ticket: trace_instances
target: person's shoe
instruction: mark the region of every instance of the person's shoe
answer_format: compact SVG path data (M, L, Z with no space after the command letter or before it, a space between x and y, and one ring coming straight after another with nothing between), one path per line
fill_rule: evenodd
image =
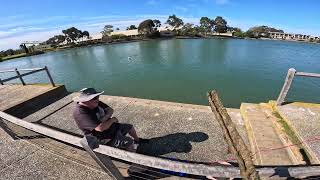
M149 139L139 138L138 142L136 139L135 142L136 143L140 144L143 143L148 143L150 140Z

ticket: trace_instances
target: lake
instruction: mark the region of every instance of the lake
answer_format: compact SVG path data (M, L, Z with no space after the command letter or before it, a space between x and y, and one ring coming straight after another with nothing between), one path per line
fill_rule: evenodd
M122 44L94 46L57 51L35 56L27 57L1 62L0 69L16 68L31 68L48 66L55 82L61 84L65 84L69 91L77 91L85 87L93 87L109 95L124 96L206 105L208 104L206 93L210 90L216 89L226 107L234 107L238 108L241 102L265 102L269 100L276 99L282 87L288 69L292 67L299 71L320 73L320 44L264 40L216 39L172 39L170 40L155 40ZM291 101L320 102L320 79L296 77L287 99ZM27 83L48 82L46 74L39 74L24 78ZM0 74L1 79L8 75Z

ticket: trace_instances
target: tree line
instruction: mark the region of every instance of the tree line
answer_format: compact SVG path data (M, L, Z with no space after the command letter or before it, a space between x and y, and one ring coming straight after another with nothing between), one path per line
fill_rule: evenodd
M173 32L177 36L200 37L204 37L212 35L214 33L221 33L232 32L234 36L241 38L249 37L250 38L269 38L269 32L277 32L284 33L284 31L280 29L275 28L266 26L257 26L249 28L247 31L242 31L240 28L236 27L229 26L227 22L223 17L219 16L215 17L216 18L202 17L200 18L198 24L186 23L180 18L173 14L168 17L164 24L169 27L169 30ZM42 43L43 44L51 45L54 47L58 46L62 43L71 44L75 45L75 42L81 39L90 39L90 35L88 31L83 31L78 29L74 27L67 28L69 29L62 30L62 34L55 35ZM157 19L148 19L141 22L138 26L134 25L129 25L126 30L137 30L141 39L146 38L155 38L160 37L159 27L162 27L162 22ZM115 35L111 35L114 30L114 25L105 25L101 32L103 41L108 42L116 40L131 40L131 38L124 35L119 34ZM21 44L19 49L14 50L10 49L0 52L0 58L7 56L24 53L28 54L30 50L30 47L27 47L23 44ZM320 44L320 39L316 41ZM119 30L119 28L115 28L115 30Z

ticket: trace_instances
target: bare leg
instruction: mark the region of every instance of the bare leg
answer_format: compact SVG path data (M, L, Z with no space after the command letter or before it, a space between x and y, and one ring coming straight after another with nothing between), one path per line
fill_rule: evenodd
M133 140L139 141L139 137L138 137L136 132L133 126L132 128L129 132L129 135L133 137L135 139Z

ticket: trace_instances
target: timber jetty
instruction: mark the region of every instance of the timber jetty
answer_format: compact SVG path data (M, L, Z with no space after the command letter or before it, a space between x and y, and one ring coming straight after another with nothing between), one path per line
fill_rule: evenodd
M75 104L71 99L79 94L67 92L65 86L55 84L46 67L37 69L9 70L11 72L17 72L17 76L6 79L0 80L0 151L0 179L121 179L125 177L133 179L200 179L214 177L236 177L253 178L257 176L266 179L306 178L320 176L320 108L320 104L305 103L299 102L285 103L285 97L295 76L320 77L318 74L297 72L293 69L289 70L286 81L277 101L272 101L255 104L251 103L242 103L240 109L224 108L215 91L209 94L209 106L196 105L116 96L102 95L100 99L109 105L115 110L114 116L118 118L120 122L133 124L141 137L150 139L150 143L140 146L137 153L132 153L101 145L96 149L85 145L82 133L77 127L72 117L72 111ZM22 77L46 70L50 84L27 84ZM19 79L23 84L8 84L7 82L14 79ZM127 170L132 167L132 173L128 175ZM220 162L228 162L228 165Z

